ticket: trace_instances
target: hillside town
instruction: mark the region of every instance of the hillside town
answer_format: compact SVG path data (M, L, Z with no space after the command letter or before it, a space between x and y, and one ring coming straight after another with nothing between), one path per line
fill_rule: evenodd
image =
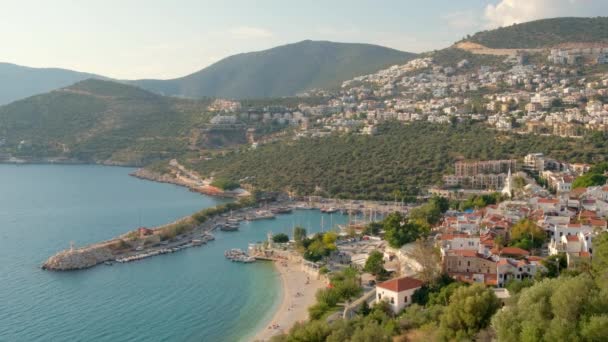
M389 245L388 231L382 230L376 235L367 235L368 231L358 226L359 238L349 238L344 227L335 253L320 263L305 263L306 267L316 270L327 268L334 271L342 269L347 265L363 271L363 279L380 279L362 298L369 302L385 301L396 315L414 303L415 292L428 285L425 275L433 268L461 283L480 283L493 289L498 298L506 299L510 296L509 289L519 282L531 282L546 277L557 277L562 272L583 272L590 267L596 238L608 231L608 185L573 187L571 181L593 170L590 165L562 163L536 152L525 156L522 164L515 160L499 160L468 162L459 162L455 167L457 176L447 175L447 179L475 178L481 175L494 176L494 181L485 184L483 190L473 183L462 185L469 199L500 193L497 203L475 203L465 209L452 208L444 212L437 224L432 227L429 237L433 247L429 246L429 254L434 249L438 252L437 264L430 263L428 254L416 257L412 250L418 242L411 242L399 247ZM382 282L381 273L369 274L369 261L378 250L382 252L382 263L392 279ZM460 191L437 193L433 196L445 196L459 204L465 199ZM345 316L352 308L345 307ZM542 181L543 187L537 183L536 179Z
M589 48L585 49L553 49L540 53L517 52L509 56L492 56L474 63L468 59L454 60L453 64L437 61L432 56L420 58L344 82L338 92L315 90L302 94L302 98L325 98L318 105L272 106L245 109L237 101L217 100L209 108L222 118L217 121L272 124L297 127L296 136L322 136L337 132L358 132L364 134L375 134L377 124L391 120L403 122L422 121L441 123L468 120L483 122L498 130L572 137L579 137L586 131L608 131L608 125L608 59L608 48Z

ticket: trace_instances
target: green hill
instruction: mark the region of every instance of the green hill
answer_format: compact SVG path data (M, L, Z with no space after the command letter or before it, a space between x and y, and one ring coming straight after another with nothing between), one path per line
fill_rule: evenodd
M480 44L490 48L537 48L550 47L558 44L571 42L582 43L600 42L608 43L608 17L582 18L569 17L559 18L545 19L522 23L487 31L478 32L466 40L471 42Z
M208 117L205 113L208 101L185 100L165 97L132 86L106 81L90 79L77 83L72 86L11 103L0 108L0 139L4 140L3 150L14 155L30 158L59 157L72 158L87 162L101 162L108 161L129 164L142 164L156 159L165 158L184 152L188 148L189 138L193 129L207 121Z
M345 80L376 71L392 64L403 63L414 57L413 54L373 45L365 44L337 43L322 41L303 41L298 43L281 46L263 51L239 54L224 59L200 71L181 78L170 80L140 80L133 83L142 87L162 94L196 98L204 96L234 98L255 98L291 96L312 88L336 88Z
M31 68L8 63L0 63L0 105L5 104L34 95L44 93L59 88L68 86L82 80L93 78L104 79L104 77L92 74L57 68Z
M541 152L563 160L590 162L605 159L608 151L608 143L601 135L579 140L562 138L554 136L521 135L502 133L478 124L441 125L420 122L407 125L388 123L379 127L379 134L375 136L347 135L316 139L303 139L288 143L284 141L263 145L254 150L236 152L189 165L202 174L237 181L244 180L260 189L273 190L289 190L304 195L313 194L320 188L320 194L334 197L392 199L394 191L412 195L421 193L424 187L441 182L442 175L451 169L455 160L460 158L481 160L512 157L521 158L528 153Z

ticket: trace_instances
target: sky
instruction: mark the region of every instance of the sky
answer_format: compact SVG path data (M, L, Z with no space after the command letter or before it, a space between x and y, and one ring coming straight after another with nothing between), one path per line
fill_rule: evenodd
M377 44L408 52L422 52L446 47L468 34L487 29L543 18L563 16L608 16L608 0L427 0L423 1L401 0L215 0L0 0L0 61L35 67L57 67L94 73L120 79L158 78L163 79L183 76L199 70L225 57L238 53L261 50L306 39Z

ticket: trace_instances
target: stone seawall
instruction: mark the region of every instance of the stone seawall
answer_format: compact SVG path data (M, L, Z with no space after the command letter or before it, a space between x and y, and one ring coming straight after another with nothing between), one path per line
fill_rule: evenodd
M111 249L105 245L93 246L70 250L65 250L60 252L46 260L42 266L43 269L48 270L63 271L89 268L106 261L113 260L115 257Z

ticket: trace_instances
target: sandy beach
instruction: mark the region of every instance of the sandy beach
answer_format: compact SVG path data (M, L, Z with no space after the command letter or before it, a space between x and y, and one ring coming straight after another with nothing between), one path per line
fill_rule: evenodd
M314 279L301 270L301 265L293 261L282 261L280 262L275 262L275 266L280 273L283 290L283 297L279 306L273 317L255 336L251 341L267 341L273 336L286 332L297 322L308 320L308 307L316 303L315 295L317 290L325 286L325 281ZM309 284L305 283L309 280Z

